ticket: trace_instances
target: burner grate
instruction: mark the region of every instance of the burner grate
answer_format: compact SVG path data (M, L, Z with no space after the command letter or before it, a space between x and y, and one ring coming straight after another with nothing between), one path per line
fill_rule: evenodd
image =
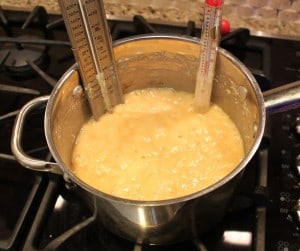
M298 185L295 178L291 179L286 167L293 165L293 159L282 155L292 146L296 148L290 153L295 156L299 146L297 139L289 134L282 139L277 136L283 131L288 134L287 127L292 123L291 119L280 127L280 118L275 117L272 136L264 139L256 156L246 169L237 194L224 220L211 231L195 240L168 246L142 246L120 238L110 233L104 228L96 223L92 212L70 191L66 187L63 178L46 174L40 175L30 171L17 164L10 150L10 141L14 118L21 107L35 96L50 94L57 81L68 68L75 63L70 43L61 17L56 15L48 15L43 7L37 6L31 13L0 10L0 102L0 201L6 201L8 206L0 207L0 250L61 250L65 251L77 249L93 251L94 250L145 250L149 251L178 250L204 251L208 250L253 251L262 251L285 247L295 248L299 240L294 225L286 219L291 213L286 201L280 201L277 194L286 195L290 193L291 201L296 195L291 190ZM284 77L283 71L289 73L288 79L298 77L299 44L290 42L287 46L284 40L275 42L271 39L262 39L251 36L249 30L240 28L223 37L222 47L229 50L249 67L261 85L262 91L271 88L275 80L277 86ZM200 30L195 27L195 23L191 21L184 26L173 26L169 24L148 23L142 16L137 15L128 21L108 20L113 40L140 34L147 34L151 32L200 37ZM28 154L45 159L50 158L44 137L43 119L44 108L31 114L24 135L25 149ZM26 70L10 69L16 60L11 57L19 51L24 52L27 47L38 51L38 55L31 58L25 55L23 60ZM281 60L279 66L288 60L289 64L286 68L273 65L280 49L288 46L288 53L280 52L278 56L292 57L295 50L297 59ZM294 121L300 113L295 110L292 117ZM287 176L284 185L279 180L283 175ZM274 221L285 228L283 230L273 225ZM283 191L279 190L278 183L282 186ZM244 242L234 241L236 237ZM284 144L283 149L277 147ZM284 247L288 239L289 245ZM279 232L287 229L286 233ZM280 76L278 81L276 75Z

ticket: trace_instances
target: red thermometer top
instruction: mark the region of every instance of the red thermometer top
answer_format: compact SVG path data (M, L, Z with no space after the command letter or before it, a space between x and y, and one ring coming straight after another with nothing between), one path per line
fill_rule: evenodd
M222 5L223 1L224 0L206 0L206 4L209 4L207 5L218 7Z

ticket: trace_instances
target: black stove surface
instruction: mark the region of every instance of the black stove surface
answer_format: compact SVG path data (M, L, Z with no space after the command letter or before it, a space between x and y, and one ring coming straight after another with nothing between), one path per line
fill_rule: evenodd
M211 230L195 239L169 246L142 246L120 238L108 232L105 228L95 224L93 215L66 185L62 177L29 170L17 163L10 149L11 135L15 116L20 108L30 100L37 96L50 94L55 83L70 66L75 63L67 34L60 16L48 15L43 7L37 7L30 13L0 10L0 160L0 250L162 250L217 250L262 251L277 250L300 251L299 186L300 137L297 129L300 122L300 107L269 115L265 136L257 153L247 167L242 181L223 221ZM249 67L257 79L263 91L300 79L300 42L288 40L250 36L249 30L240 28L223 37L221 46L230 51ZM113 40L141 33L158 32L165 32L199 37L200 32L193 22L188 22L185 27L159 24L149 24L140 16L135 16L132 20L124 21L109 20ZM40 108L30 114L24 129L23 144L24 149L29 155L42 159L51 159L44 135L43 122L44 108Z

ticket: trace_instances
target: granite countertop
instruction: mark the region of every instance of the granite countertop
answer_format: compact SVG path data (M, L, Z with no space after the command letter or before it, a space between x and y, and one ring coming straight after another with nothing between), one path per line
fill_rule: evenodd
M300 40L300 0L247 0L242 3L238 0L224 0L223 17L230 21L231 26L234 28L240 27L249 28L252 34L258 35L269 36L282 37ZM105 7L109 18L114 19L122 18L123 19L131 19L134 14L141 14L150 21L184 24L189 20L195 21L197 25L200 25L203 18L204 7L203 0L145 0L141 1L137 0L104 0ZM29 11L37 5L41 5L45 7L50 14L60 14L60 9L57 0L0 0L0 6L4 9L26 10Z

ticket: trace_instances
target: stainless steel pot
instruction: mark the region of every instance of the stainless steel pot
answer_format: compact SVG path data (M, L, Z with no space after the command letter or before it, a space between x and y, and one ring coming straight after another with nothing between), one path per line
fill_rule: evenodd
M131 240L141 243L166 244L181 241L206 231L222 219L245 167L256 151L263 136L267 109L293 102L300 98L300 82L288 85L285 90L273 90L266 93L264 98L254 78L245 66L225 50L219 49L212 97L212 101L222 107L236 124L242 136L246 154L243 160L231 173L215 184L201 191L179 198L162 201L135 201L118 198L96 190L76 177L71 169L71 156L76 137L82 125L92 116L81 84L76 65L72 66L58 82L51 95L34 99L23 107L16 119L12 140L12 150L16 158L21 164L30 169L63 174L67 182L71 182L77 186L74 192L78 192L95 212L97 221L104 225L114 233ZM194 92L194 87L198 58L200 51L199 41L191 38L163 35L149 35L130 38L114 43L114 51L120 80L124 94L137 88L152 87L172 87L176 89ZM56 163L35 159L29 156L22 150L21 141L23 124L29 112L36 107L47 102L44 124L47 142Z

